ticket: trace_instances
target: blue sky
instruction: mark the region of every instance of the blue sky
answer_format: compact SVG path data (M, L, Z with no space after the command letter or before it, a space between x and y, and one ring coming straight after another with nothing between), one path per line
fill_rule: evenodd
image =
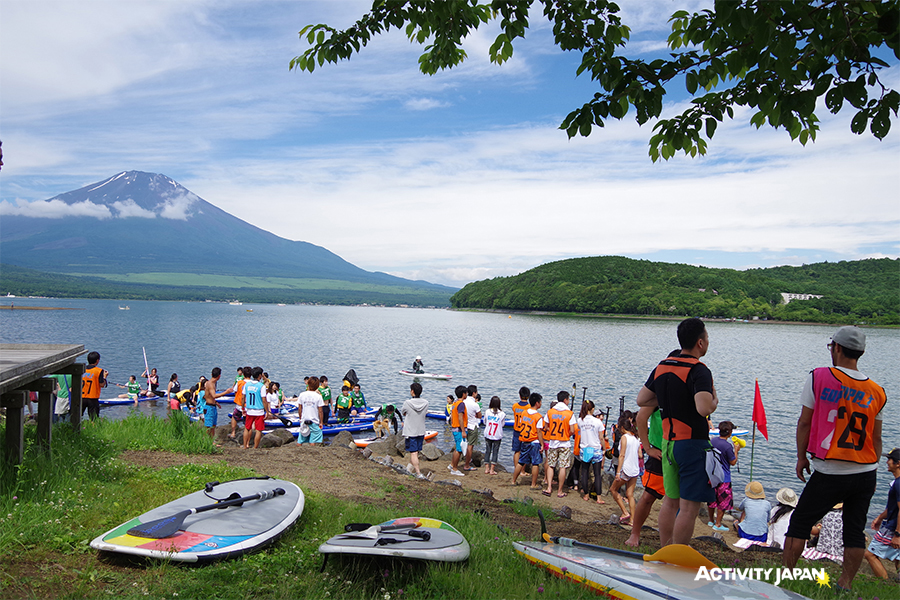
M585 138L568 139L557 127L565 115L594 93L588 77L574 77L579 56L556 49L548 26L539 17L509 63L499 67L486 60L496 29L490 26L467 41L468 62L430 78L417 71L418 48L397 32L375 38L359 56L309 73L289 72L287 63L306 48L296 34L306 24L324 22L343 29L364 13L370 3L350 0L276 2L165 0L0 1L0 129L5 163L0 179L0 215L130 169L163 173L233 215L286 238L320 244L362 268L457 286L473 280L516 273L559 258L612 254L717 267L743 268L900 255L900 123L885 141L849 133L850 112L833 116L821 107L822 129L814 145L793 143L785 132L749 126L749 112L736 111L736 120L720 125L705 157L652 164L647 153L652 126L637 127L632 114ZM704 7L701 1L649 0L623 4L623 18L633 29L630 53L647 57L665 50L666 17L677 9ZM674 114L686 99L674 89L664 113ZM894 65L883 80L900 89L900 69Z

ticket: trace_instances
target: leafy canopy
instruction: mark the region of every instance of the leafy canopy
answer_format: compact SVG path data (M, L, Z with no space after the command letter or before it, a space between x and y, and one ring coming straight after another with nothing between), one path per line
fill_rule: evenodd
M670 158L680 151L692 157L706 152L707 143L725 117L733 118L735 105L756 109L749 121L759 129L765 124L785 130L803 145L816 136L819 120L815 113L817 102L824 95L826 109L836 114L848 103L856 112L849 127L857 135L869 130L878 140L887 136L900 104L900 94L881 83L878 70L889 65L874 53L885 45L900 59L900 1L868 2L853 0L717 0L713 9L692 13L677 11L670 17L669 56L648 62L623 55L631 30L620 18L618 5L607 0L494 0L486 4L473 0L375 0L371 10L345 31L322 24L305 26L299 34L311 46L290 62L290 68L312 72L318 66L352 57L376 34L402 28L410 40L426 46L419 60L419 70L429 75L461 63L466 57L462 41L479 26L498 21L501 31L490 48L490 61L501 64L513 56L513 41L526 35L533 5L542 8L543 16L552 23L555 43L563 50L583 53L577 74L588 72L599 89L590 100L568 114L560 126L570 137L590 134L594 126L602 127L607 119L623 119L633 107L638 124L657 119L649 144L652 161ZM693 99L688 109L671 119L659 119L666 90L682 82Z

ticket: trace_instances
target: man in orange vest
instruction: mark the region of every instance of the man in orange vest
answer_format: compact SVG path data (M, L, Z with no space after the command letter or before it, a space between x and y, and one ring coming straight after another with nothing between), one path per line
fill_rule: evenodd
M570 394L564 390L557 393L557 403L551 407L546 415L539 424L544 439L548 440L549 448L547 452L546 474L547 482L547 489L542 492L545 496L551 496L554 469L558 469L559 480L557 497L562 498L567 495L563 490L567 472L574 462L572 441L578 431L577 421L573 411L569 409Z
M99 401L101 389L107 387L107 383L108 371L98 367L100 356L99 352L93 351L89 353L87 358L88 364L82 379L82 416L87 409L90 420L93 420L99 417Z
M810 373L801 396L802 410L797 427L797 455L796 474L800 480L806 482L805 473L810 473L810 455L814 469L793 513L786 535L783 556L784 567L794 568L810 535L811 528L836 504L843 503L843 569L836 585L848 591L865 554L867 514L871 498L875 492L878 463L882 450L882 416L886 398L884 390L858 370L858 360L865 352L866 336L858 327L846 326L837 330L828 346L833 367L816 368Z
M231 439L236 440L237 424L243 420L244 402L244 395L243 391L246 383L251 378L252 368L248 366L239 369L240 373L239 378L235 380L234 389L234 396L235 408L232 413L231 424L231 433L227 435Z
M529 399L531 392L528 387L522 386L519 391L519 401L513 405L512 409L514 420L514 429L512 437L512 450L514 457L514 464L518 464L521 452L521 442L520 435L522 427L521 422L522 415L530 408Z

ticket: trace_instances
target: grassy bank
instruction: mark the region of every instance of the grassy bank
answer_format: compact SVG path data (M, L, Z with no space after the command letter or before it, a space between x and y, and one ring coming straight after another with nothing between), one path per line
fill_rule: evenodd
M119 421L86 422L81 436L65 425L54 429L54 456L43 457L30 445L23 466L3 471L0 483L0 548L4 549L4 562L0 568L0 598L296 598L400 600L410 598L595 598L590 591L534 568L512 550L510 542L523 537L503 526L502 519L491 520L452 500L428 503L397 493L404 480L387 474L374 480L371 489L359 491L365 501L339 500L306 487L306 509L297 524L274 546L257 554L198 568L157 561L135 561L100 555L87 546L94 537L140 513L202 487L205 482L258 475L220 461L198 465L185 458L184 464L158 469L136 466L116 458L125 449L156 449L197 454L216 452L201 427L138 416ZM318 545L350 521L375 523L399 516L425 515L451 522L468 540L473 550L468 563L452 565L370 560L331 560L323 573ZM854 597L897 598L898 586L860 577L854 585ZM833 591L810 582L793 582L789 588L814 598L834 598ZM830 565L829 572L836 579L838 568ZM409 499L391 502L385 499L399 496Z

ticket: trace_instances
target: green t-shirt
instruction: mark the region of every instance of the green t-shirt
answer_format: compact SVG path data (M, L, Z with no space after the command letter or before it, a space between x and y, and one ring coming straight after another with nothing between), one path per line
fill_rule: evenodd
M352 399L349 395L345 395L341 394L336 398L336 404L337 408L342 409L349 409L352 404Z
M318 391L322 397L323 401L327 404L330 405L332 401L332 391L330 387L326 386L319 386Z
M141 387L139 383L135 382L130 382L126 384L127 393L131 395L137 395L141 392Z
M52 375L49 376L57 380L59 388L56 393L58 398L69 398L69 390L71 387L71 376L64 375L60 374Z
M659 409L656 409L652 414L649 420L648 440L653 447L660 449L662 448L663 431L661 413Z

